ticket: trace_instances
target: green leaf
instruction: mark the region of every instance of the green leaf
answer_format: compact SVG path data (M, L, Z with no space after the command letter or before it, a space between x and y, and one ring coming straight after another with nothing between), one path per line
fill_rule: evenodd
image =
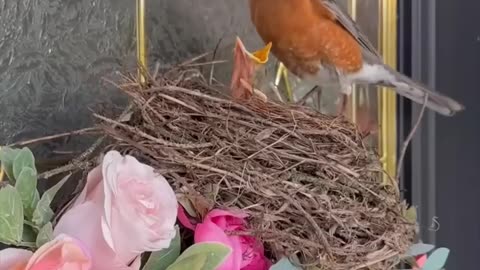
M152 253L149 258L142 270L166 270L170 265L174 263L179 256L181 251L181 243L180 232L178 226L176 226L176 236L172 240L170 245L168 248Z
M19 153L21 151L18 149L14 149L7 147L2 147L0 150L0 160L7 176L13 184L15 180L13 174L13 164L15 159Z
M32 219L33 213L38 203L39 199L39 193L37 189L37 173L32 169L28 167L24 167L18 177L16 182L15 187L19 194L22 200L24 209L24 214L27 219L30 220Z
M36 245L38 248L42 246L44 244L52 240L53 238L53 227L51 222L48 222L46 225L41 228L36 239Z
M174 263L167 268L167 270L182 270L186 269L191 270L213 270L223 263L226 258L232 252L231 248L220 243L211 243L205 242L192 245L181 254Z
M406 253L405 255L408 256L414 257L416 256L425 254L433 250L435 247L434 245L422 243L417 243L413 245L412 245Z
M429 256L422 269L423 270L442 270L445 265L449 255L450 251L449 249L445 248L438 248Z
M300 270L302 269L298 267L294 265L293 265L289 259L285 257L281 258L276 264L272 265L269 270Z
M24 220L23 207L21 198L16 189L10 185L8 185L0 189L0 242L7 244L17 244L21 242L23 233Z
M32 227L26 224L25 223L23 229L22 242L35 242L36 240L37 234L33 229Z
M54 213L51 208L50 205L52 201L56 194L59 190L65 183L72 174L66 176L55 185L45 192L42 196L35 209L33 213L32 221L38 228L42 228L46 224L52 220Z
M21 172L25 167L30 168L35 171L36 174L35 159L33 154L29 149L25 147L20 150L14 160L13 165L13 175L15 179L16 180L17 180Z
M169 270L211 270L215 269L218 265L214 268L206 268L205 265L206 265L208 260L208 256L203 255L199 254L196 254L185 258L178 262L176 262L166 269Z
M410 223L414 223L414 225L417 221L417 212L415 207L413 206L411 206L411 207L407 209L405 213L405 217Z

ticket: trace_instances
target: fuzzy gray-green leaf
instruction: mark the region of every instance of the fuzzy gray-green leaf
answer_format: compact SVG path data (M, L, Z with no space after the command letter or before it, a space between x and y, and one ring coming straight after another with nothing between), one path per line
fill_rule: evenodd
M170 265L174 263L176 259L180 256L181 248L181 241L179 229L180 228L176 227L176 236L172 240L169 247L165 249L152 253L149 258L142 270L166 270Z
M13 183L16 182L15 181L13 173L13 164L16 157L20 151L20 149L13 149L9 147L2 147L0 150L0 160L7 176L12 184Z
M0 242L8 244L17 244L21 242L23 233L24 220L23 207L21 198L16 189L10 185L8 185L0 189Z
M53 238L53 227L51 222L49 222L41 228L37 236L36 241L36 245L37 247L41 247L44 244L52 240Z
M52 201L56 194L59 190L65 183L71 175L70 173L55 185L45 192L42 196L35 209L33 213L32 221L38 228L42 228L46 224L52 220L54 213L51 208L50 205Z
M17 180L21 172L25 167L30 168L35 171L36 174L35 159L33 153L27 148L22 148L18 153L15 158L13 162L13 175L15 179L16 180Z
M37 188L37 173L33 169L28 167L24 167L20 173L16 181L15 187L19 194L22 200L24 208L24 214L27 219L30 220L32 219L33 213L38 203L39 199L39 194Z
M167 270L180 270L184 269L193 270L213 270L223 263L227 256L232 252L231 248L222 244L218 243L211 243L205 242L195 244L186 249L177 259L174 263L167 268Z

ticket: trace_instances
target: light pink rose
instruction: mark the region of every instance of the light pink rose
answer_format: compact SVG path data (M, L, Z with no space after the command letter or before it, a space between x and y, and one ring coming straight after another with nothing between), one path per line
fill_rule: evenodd
M233 251L220 267L216 270L266 270L270 268L271 263L264 255L264 246L255 237L246 235L234 235L246 231L246 223L245 219L248 215L241 213L236 213L217 209L213 210L207 214L202 223L194 225L189 221L182 207L179 208L179 220L186 228L194 229L194 243L209 242L219 242L230 247Z
M92 269L91 258L89 253L82 245L79 241L66 235L61 234L51 241L45 244L34 253L26 250L12 248L0 251L0 269L11 270L88 270Z
M71 207L59 221L54 230L54 234L66 233L81 240L92 250L94 270L123 269L127 270L140 269L140 254L149 251L157 251L168 247L176 232L174 228L177 216L177 200L173 190L164 177L154 172L153 168L141 163L131 156L122 156L116 151L110 151L104 156L102 164L92 170L87 177L87 182L82 192Z
M8 249L1 250L0 253L0 269L5 270L24 270L28 263L28 261L33 254L31 251L23 249L11 248L6 248Z

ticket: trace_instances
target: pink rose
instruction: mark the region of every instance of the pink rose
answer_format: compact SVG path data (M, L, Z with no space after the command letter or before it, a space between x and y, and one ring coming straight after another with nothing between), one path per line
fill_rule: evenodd
M209 212L202 222L195 226L190 223L182 207L179 208L179 218L183 225L188 228L194 229L194 243L207 242L219 242L232 248L233 252L217 270L267 270L270 266L270 262L265 258L263 245L256 239L252 236L236 234L246 231L246 223L245 219L248 215L241 213L235 213L216 209Z
M126 269L140 269L140 254L149 251L157 251L168 247L176 232L175 227L178 206L175 193L164 177L155 173L153 168L141 163L131 156L122 156L116 151L110 151L105 156L101 165L93 169L88 175L86 185L70 210L66 212L54 229L54 234L66 233L82 240L90 249L93 255L93 265L95 270Z
M17 270L88 270L92 269L90 255L78 240L62 234L58 236L53 240L45 244L34 253L26 250L10 248L0 251L0 269Z

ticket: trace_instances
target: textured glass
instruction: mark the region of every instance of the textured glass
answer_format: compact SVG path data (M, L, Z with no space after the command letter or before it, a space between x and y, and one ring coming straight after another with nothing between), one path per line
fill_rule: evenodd
M131 69L136 62L135 55L135 0L0 0L0 144L86 127L92 124L91 112L105 104L124 104L120 94L101 79L105 76L111 76L113 72ZM158 61L163 65L168 65L214 49L220 38L224 38L223 55L226 60L230 60L235 35L239 35L248 45L260 43L249 20L248 1L176 0L147 0L147 25L149 41L149 63ZM229 74L227 64L218 68L225 80ZM47 152L61 146L49 145Z
M126 0L50 0L0 0L0 7L0 86L0 143L70 130L90 125L90 110L102 102L116 99L111 91L105 91L100 79L128 62L134 54L133 2Z

